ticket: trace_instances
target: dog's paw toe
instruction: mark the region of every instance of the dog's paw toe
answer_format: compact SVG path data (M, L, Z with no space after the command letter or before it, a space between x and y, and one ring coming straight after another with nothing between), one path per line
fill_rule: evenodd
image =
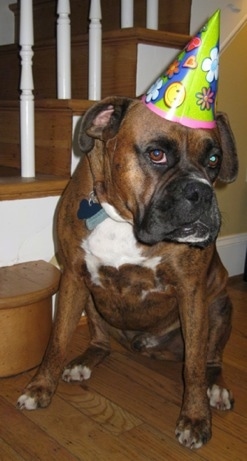
M193 421L186 418L182 418L178 423L175 432L177 438L180 444L190 449L199 449L202 445L206 444L211 437L211 430L209 422L206 420L197 420Z
M175 432L175 433L178 440L180 444L188 448L192 449L196 449L200 448L203 444L202 440L198 440L192 435L190 430L188 429L181 431L180 432L177 428Z
M45 408L50 404L56 385L49 379L42 376L38 378L30 382L30 383L24 390L22 394L19 398L17 402L16 407L21 410L25 409L28 410L34 410L38 408Z
M77 365L70 368L68 367L64 369L63 376L62 374L62 379L67 382L76 381L81 381L89 379L91 375L91 370L86 366L81 365Z
M38 405L37 404L37 399L34 397L29 396L31 395L26 394L22 394L17 401L17 408L21 410L25 409L29 410L33 410L37 409Z
M234 401L231 391L227 389L214 384L212 387L208 388L207 393L210 405L212 407L222 411L231 409L233 407Z

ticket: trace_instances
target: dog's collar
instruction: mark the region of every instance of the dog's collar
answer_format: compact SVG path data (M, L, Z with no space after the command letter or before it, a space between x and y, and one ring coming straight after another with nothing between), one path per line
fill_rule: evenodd
M88 199L83 199L80 203L79 208L77 214L78 219L85 220L86 228L87 226L88 230L92 230L99 224L105 220L108 216L105 211L99 203L98 203L96 198L94 192L91 192Z

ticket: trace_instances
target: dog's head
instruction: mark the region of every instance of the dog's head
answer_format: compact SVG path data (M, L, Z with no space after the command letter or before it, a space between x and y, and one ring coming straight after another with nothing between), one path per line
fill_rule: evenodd
M86 113L82 122L79 138L79 143L82 151L88 154L97 197L107 213L117 220L126 220L133 223L135 235L142 243L153 244L163 241L176 241L204 247L215 240L219 231L221 221L213 186L217 179L225 183L232 182L237 176L238 164L234 139L226 115L222 113L216 115L217 129L193 129L163 119L152 112L139 100L113 97L106 99L95 105Z

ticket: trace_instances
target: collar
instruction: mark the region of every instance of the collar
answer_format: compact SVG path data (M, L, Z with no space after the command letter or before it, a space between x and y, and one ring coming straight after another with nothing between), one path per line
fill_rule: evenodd
M105 211L102 207L97 201L97 199L94 194L95 193L91 192L89 198L90 199L83 199L80 203L79 208L77 214L78 219L85 220L85 223L88 230L92 230L99 224L105 220L108 216Z

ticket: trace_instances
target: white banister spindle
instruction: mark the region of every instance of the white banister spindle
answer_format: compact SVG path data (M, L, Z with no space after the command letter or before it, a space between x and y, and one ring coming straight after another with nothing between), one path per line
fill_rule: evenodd
M57 70L57 95L58 99L71 99L71 38L70 13L70 0L58 0L57 5Z
M89 67L88 96L89 100L97 100L101 99L101 89L102 47L102 30L101 21L102 17L101 12L101 5L100 0L91 0L91 3L89 17L90 21L89 26Z
M121 0L121 28L124 28L133 27L134 21L134 9L133 0Z
M158 21L159 11L158 13L159 7L159 0L147 0L146 7L146 27L149 29L153 29L158 30Z
M21 71L20 88L21 92L20 99L20 133L21 155L21 173L22 177L35 177L35 165L34 118L34 107L32 61L33 53L32 49L33 43L33 11L32 0L20 0L20 43Z

